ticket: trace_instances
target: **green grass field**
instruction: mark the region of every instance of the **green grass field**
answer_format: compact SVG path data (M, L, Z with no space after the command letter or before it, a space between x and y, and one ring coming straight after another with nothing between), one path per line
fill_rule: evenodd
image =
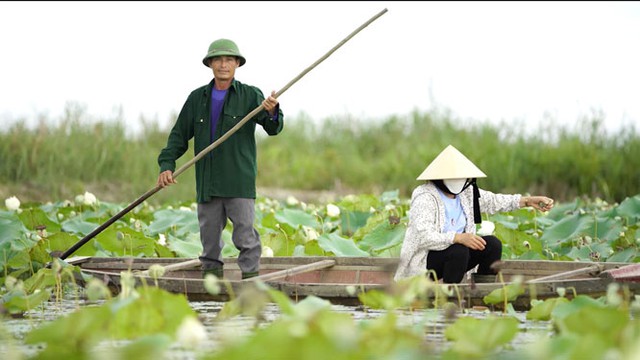
M443 112L434 111L425 113L415 112L379 120L360 119L349 116L329 118L320 123L301 117L286 117L284 131L276 137L267 137L258 127L258 187L302 191L333 191L339 193L375 193L397 189L407 198L418 183L415 178L448 143L454 145L489 176L478 181L481 187L495 192L545 194L562 201L579 196L615 201L640 193L639 177L640 173L640 138L635 128L628 127L614 134L604 133L604 116L596 114L588 118L578 119L572 129L557 126L553 120L537 129L524 129L515 124L504 123L498 127L482 121L471 125ZM89 191L108 201L131 202L154 186L158 171L157 155L164 146L169 129L163 129L153 122L141 120L142 130L135 136L129 135L125 119L94 120L82 107L71 105L60 119L42 119L39 126L32 128L19 121L0 133L0 197L18 196L23 202L59 201ZM179 184L158 192L149 202L160 203L195 199L193 166L178 178ZM179 167L194 156L190 149L178 163Z

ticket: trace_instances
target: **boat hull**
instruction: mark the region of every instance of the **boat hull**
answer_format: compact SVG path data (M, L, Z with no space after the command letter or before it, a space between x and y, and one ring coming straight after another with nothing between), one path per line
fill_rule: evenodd
M518 277L524 284L524 293L510 302L516 310L530 309L532 299L545 299L559 296L559 292L564 292L569 299L575 294L597 297L604 296L610 283L618 282L631 293L640 290L640 283L628 276L617 279L615 274L629 274L625 270L638 265L624 263L607 263L529 260L506 260L499 263L500 274L493 283L475 283L470 279L460 284L449 285L452 294L448 300L463 307L486 306L483 298L494 290L501 288ZM260 277L271 287L297 300L313 295L326 299L335 304L360 305L359 294L373 290L388 291L394 284L393 277L397 264L398 258L352 257L272 257L261 259ZM130 270L134 275L137 287L144 284L160 287L170 292L183 294L191 301L227 301L253 281L241 281L241 272L235 258L225 259L224 279L227 286L222 286L219 294L213 295L205 290L202 272L195 259L173 258L107 258L89 257L70 260L70 263L78 266L82 275L77 278L81 284L89 277L95 277L105 282L115 295L121 291L121 273ZM153 265L159 265L169 270L156 279L144 272ZM503 304L492 305L500 309ZM188 267L180 269L181 263Z

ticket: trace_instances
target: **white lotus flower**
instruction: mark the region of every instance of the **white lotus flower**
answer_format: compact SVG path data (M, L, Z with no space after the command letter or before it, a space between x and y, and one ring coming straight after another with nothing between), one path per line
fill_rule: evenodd
M81 195L77 195L74 199L74 201L76 204L80 204L84 202L84 195L80 194Z
M299 202L294 196L290 195L289 195L286 200L287 205L292 206L294 206L298 204Z
M327 204L326 207L327 215L330 217L338 217L340 214L340 208L337 206L333 204Z
M622 295L620 293L620 285L617 283L612 283L608 285L607 290L607 296L606 294L607 303L615 306L619 306L623 301Z
M135 288L135 283L136 281L131 271L120 271L120 285L121 289L118 296L122 299L133 298L137 298L139 295Z
M203 283L205 290L209 293L213 295L215 295L219 294L221 290L220 279L218 279L218 277L213 274L209 273L207 273L204 278Z
M195 348L203 343L207 338L207 334L206 329L200 321L196 317L192 316L189 316L184 318L181 324L177 330L176 339L177 337L178 342L187 348Z
M166 238L164 234L159 234L159 238L158 243L163 246L166 246L167 245Z
M439 286L442 292L448 296L453 296L454 294L454 290L452 286L449 285L451 284L439 284Z
M8 210L19 210L20 206L20 202L18 198L15 196L13 196L6 199L5 200L5 205Z
M166 271L164 267L158 264L154 264L149 267L148 272L151 277L155 279L161 277L165 274L165 270Z
M480 223L480 227L477 231L477 234L481 236L485 236L492 235L495 229L495 225L493 222L489 221L482 221L481 225Z
M110 291L104 283L103 281L96 278L91 278L86 287L86 292L88 299L94 301L109 298L110 296Z
M348 294L352 296L355 296L357 292L357 290L355 286L353 285L347 285L345 288Z
M193 210L189 207L183 206L180 206L179 210L182 211L190 212Z
M83 204L88 205L92 205L96 204L97 200L97 199L94 194L93 194L89 192L85 192L83 198Z
M18 282L18 279L10 275L8 275L5 279L5 285L8 290L12 290Z
M307 239L307 240L311 241L312 240L317 240L319 236L318 232L313 228L308 226L303 225L302 227L303 231L304 232Z
M262 249L262 257L273 257L274 255L274 253L272 249L268 246L263 246Z

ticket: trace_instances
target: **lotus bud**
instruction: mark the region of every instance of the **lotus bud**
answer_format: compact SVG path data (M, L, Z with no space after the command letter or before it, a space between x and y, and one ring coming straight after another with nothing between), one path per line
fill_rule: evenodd
M149 274L152 278L156 279L163 276L165 273L165 269L163 266L156 264L154 264L150 266L148 270Z
M347 293L351 296L355 296L357 291L355 286L353 285L347 285L345 289L346 289Z
M561 297L565 297L566 292L566 288L562 287L558 287L556 290L556 291L560 298Z
M478 230L477 231L478 235L483 236L485 236L492 235L495 229L495 225L493 222L489 221L482 221Z
M181 324L177 330L176 337L179 343L188 348L194 349L201 345L207 338L207 334L206 329L200 321L196 317L192 316L188 316L183 319Z
M289 195L286 200L287 205L292 206L294 206L298 204L299 202L294 196L290 195Z
M12 211L16 211L20 209L20 202L18 198L14 196L5 199L5 205L7 209Z
M326 207L327 215L332 218L337 217L340 215L340 208L337 206L333 204L327 204Z
M273 251L270 247L266 246L263 246L262 249L262 257L272 257L274 256L274 252Z
M205 275L203 284L206 291L211 294L215 295L219 294L221 290L220 281L215 275L209 273Z
M308 226L303 225L302 228L308 241L318 240L319 235L316 230Z
M135 279L131 271L121 271L120 274L121 279L120 281L121 287L121 291L119 296L122 298L128 298L133 295L135 295Z
M88 205L94 205L97 203L97 199L94 194L93 194L89 192L85 192L83 198L83 204Z
M607 303L616 306L622 305L623 299L619 291L621 286L617 283L610 283L607 288L607 296L606 294Z
M5 279L5 285L8 290L12 290L15 286L18 281L17 278L14 277L10 275L8 275Z
M110 292L106 285L100 280L96 278L91 278L87 284L86 289L87 298L92 301L104 299L110 295Z

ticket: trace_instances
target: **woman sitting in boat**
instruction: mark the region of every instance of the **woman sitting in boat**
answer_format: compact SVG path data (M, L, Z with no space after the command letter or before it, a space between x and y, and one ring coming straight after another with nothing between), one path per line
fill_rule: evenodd
M433 160L417 179L427 181L414 189L411 199L408 225L401 251L399 266L395 275L395 280L422 274L426 271L429 278L446 283L460 283L466 273L478 266L476 276L478 282L494 280L496 273L491 265L502 258L502 242L494 235L480 236L476 234L476 224L481 224L481 212L492 214L499 212L511 211L524 207L530 206L542 211L549 211L553 206L554 200L545 196L523 196L519 194L497 194L477 188L476 179L487 176L456 148L449 145Z

